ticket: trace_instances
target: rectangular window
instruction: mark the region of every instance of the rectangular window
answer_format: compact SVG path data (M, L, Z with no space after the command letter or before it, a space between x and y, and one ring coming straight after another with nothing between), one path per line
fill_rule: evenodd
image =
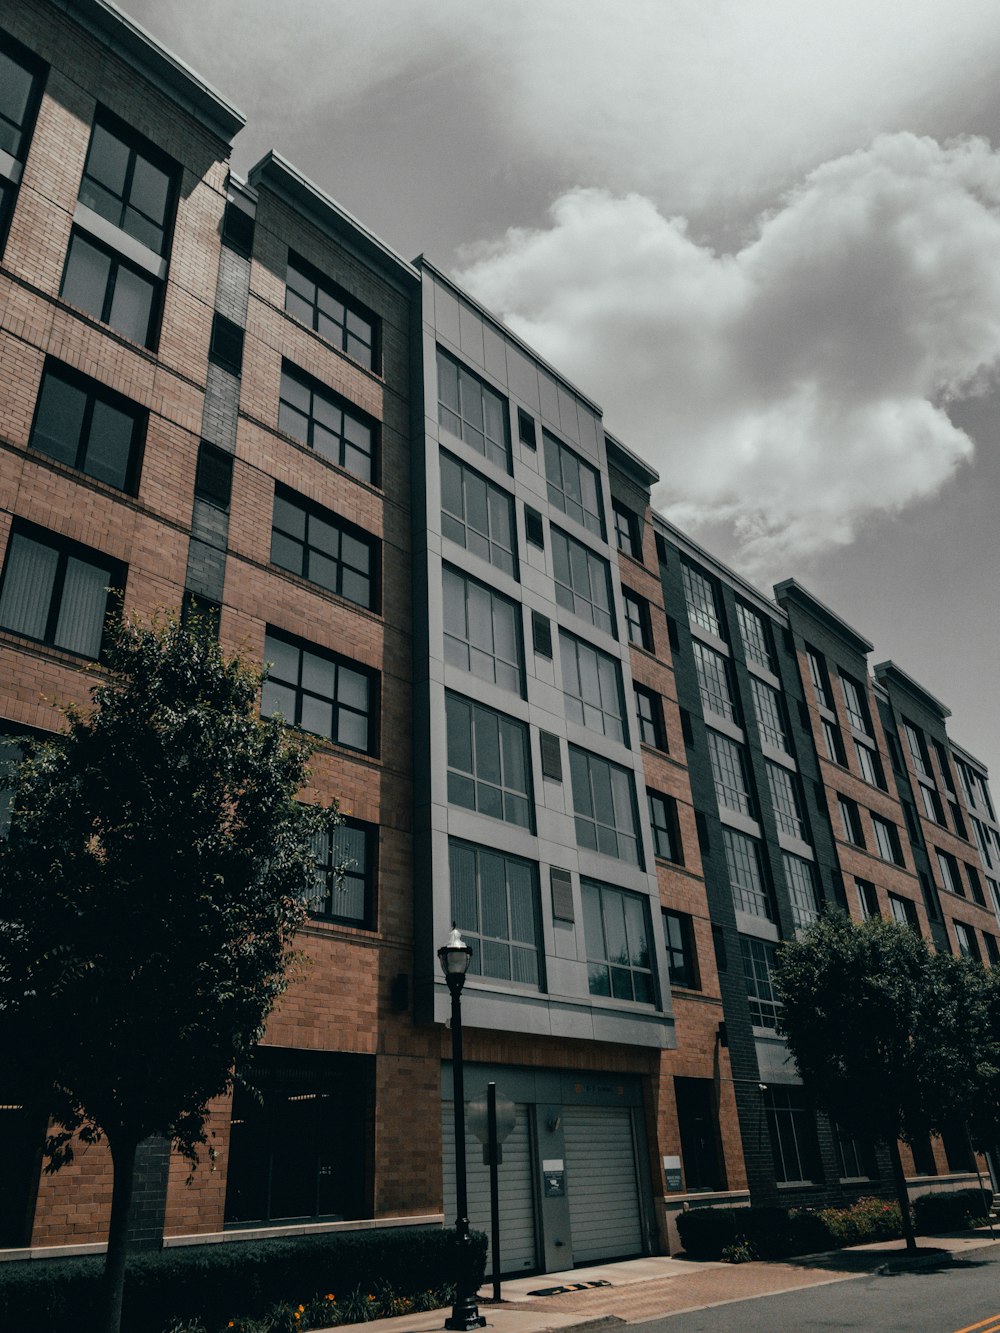
M813 864L786 851L782 851L783 867L791 905L793 922L797 928L805 928L817 919L819 914L819 902L816 888Z
M109 592L124 589L125 569L119 562L38 528L15 520L8 546L0 589L0 628L91 659L99 659L109 612Z
M835 723L823 718L821 722L827 756L834 762L842 766L846 766L846 757L839 728Z
M908 927L920 934L919 920L915 904L910 900L889 892L888 899L893 921L898 924Z
M1000 942L992 935L984 931L983 937L986 948L987 957L990 967L996 967L1000 962Z
M993 879L987 876L987 885L990 891L991 903L994 912L1000 915L1000 885Z
M855 884L858 895L860 911L863 919L879 918L881 914L879 908L876 886L872 883L856 877Z
M255 229L255 214L232 199L228 199L225 205L222 224L221 237L223 244L246 259L252 258Z
M539 511L525 504L524 509L525 535L526 541L540 549L544 549L544 527L542 515Z
M531 792L528 730L525 724L450 693L446 697L448 770L448 799L450 803L529 829L533 829L533 804Z
M268 675L263 685L261 712L265 716L281 715L288 723L352 749L371 754L377 753L375 716L378 694L377 674L367 668L310 645L302 644L268 628L265 639L264 659L268 666Z
M523 689L523 651L520 609L513 601L446 566L443 571L444 625L444 649L446 662L489 682L521 695Z
M623 589L623 601L628 639L629 643L648 651L652 651L652 636L648 604L644 599L627 589Z
M513 500L508 493L443 451L440 456L442 508L442 532L444 536L512 577L516 577L516 567Z
M21 175L36 117L44 78L44 68L35 56L6 35L0 34L0 251L4 245Z
M845 839L856 846L865 847L864 835L858 806L855 802L843 796L837 796Z
M772 1031L776 1029L780 1006L772 979L777 948L772 942L740 934L740 941L752 1026Z
M714 586L706 576L685 561L681 561L683 587L688 613L691 620L702 628L720 638L723 637L721 620L716 599Z
M954 799L949 799L949 805L951 812L953 826L959 837L968 840L968 835L966 825L958 801Z
M315 331L328 342L367 369L378 371L377 319L369 310L354 301L341 289L304 260L290 252L288 256L285 311Z
M541 766L543 778L561 783L563 779L561 739L553 733L540 729L538 735Z
M949 762L947 748L937 739L932 737L932 743L937 756L939 768L946 787L952 796L956 795L954 780Z
M108 485L134 493L137 487L142 439L146 417L144 410L115 392L61 364L49 359L43 372L29 446Z
M580 542L554 527L550 527L557 603L608 634L614 635L614 623L611 608L611 593L610 570L608 562Z
M724 656L693 638L692 646L701 700L704 710L738 722L730 683L728 662Z
M733 829L723 827L723 839L729 878L736 910L771 920L772 914L769 896L762 873L759 845L755 840Z
M926 817L941 826L945 826L944 814L939 795L935 789L926 786L921 783L917 784L920 793L921 801Z
M473 951L469 974L513 982L539 990L542 985L540 954L541 938L537 868L532 862L453 839L449 843L449 855L452 919Z
M975 935L974 929L958 921L952 921L960 957L977 961L982 961Z
M547 617L536 611L532 611L531 615L533 647L536 655L549 659L553 657L551 623Z
M965 896L965 889L961 879L956 858L949 853L940 849L934 849L944 889L959 896Z
M275 487L271 543L271 562L304 578L328 591L369 609L377 609L376 565L378 545L376 540L334 514L279 484Z
M779 830L793 837L803 840L807 839L807 832L794 776L786 769L770 761L766 761L768 784L775 817Z
M841 672L840 677L845 700L845 710L850 726L871 736L871 725L864 687L850 677Z
M902 725L908 748L916 771L919 776L932 780L929 757L923 732L904 719Z
M986 903L978 870L971 864L967 862L963 862L963 864L971 895L974 901L980 905L985 907Z
M641 896L584 878L581 882L588 963L590 994L653 1005L656 998L652 967L648 902Z
M689 915L668 910L664 910L662 915L669 973L672 985L696 990L700 988L692 921Z
M878 854L884 860L899 865L905 865L898 831L895 825L879 816L872 814L872 822Z
M834 706L825 660L820 653L806 645L805 652L812 682L820 705L832 711Z
M543 442L548 501L600 539L604 537L603 511L600 492L600 478L597 470L543 429Z
M618 501L614 499L612 503L615 527L616 541L619 551L638 561L642 559L639 535L639 517Z
M570 744L569 752L577 845L640 866L641 862L636 803L632 774L628 770Z
M659 696L643 687L636 685L634 689L636 711L640 741L659 750L666 750L664 735L661 701Z
M357 409L348 405L332 391L299 372L292 370L286 363L281 373L278 425L280 429L321 456L365 482L375 483L375 474L376 425Z
M105 113L99 112L94 124L80 190L79 201L160 257L167 253L175 199L177 167L151 144Z
M505 472L510 470L510 451L507 403L501 396L439 348L437 354L439 423Z
M770 1085L763 1094L777 1181L784 1184L798 1184L822 1181L823 1177L813 1111L806 1101L802 1089L796 1086Z
M762 741L775 748L789 753L782 698L779 692L754 676L750 676L750 683L756 716Z
M244 329L218 311L214 311L209 352L209 360L235 376L241 376L244 345Z
M854 744L862 777L870 784L883 790L887 790L883 767L877 751L871 746L855 738Z
M835 1121L830 1120L837 1160L840 1181L874 1179L878 1177L877 1161L873 1143L869 1140L855 1138Z
M537 450L537 437L536 424L534 418L522 408L517 407L518 435L520 442L530 449Z
M684 864L676 799L651 790L647 792L649 813L653 836L654 852L657 857L679 864Z
M231 501L233 470L233 455L202 440L199 446L195 483L195 497L211 504L224 511L228 511Z
M314 886L308 904L310 913L368 929L375 928L375 890L377 876L378 826L346 818L335 828L314 838L313 847L316 864Z
M77 228L71 235L60 293L63 299L135 342L148 347L155 347L163 285L162 280L119 255L114 249L99 242Z
M753 816L753 806L742 747L721 733L709 730L707 734L709 754L717 799L720 805L748 816Z
M974 837L976 844L984 863L988 868L992 868L992 861L990 841L987 829L975 816L971 816Z
M774 674L774 660L771 639L770 627L763 617L744 603L737 601L736 607L741 636L747 660L755 663Z

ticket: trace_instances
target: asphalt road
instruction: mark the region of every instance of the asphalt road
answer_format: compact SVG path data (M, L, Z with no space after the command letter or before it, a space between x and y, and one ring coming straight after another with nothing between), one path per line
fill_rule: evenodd
M1000 1333L1000 1245L975 1252L969 1259L906 1273L871 1274L819 1287L750 1300L632 1325L628 1333L831 1333L835 1330L855 1330L861 1333Z

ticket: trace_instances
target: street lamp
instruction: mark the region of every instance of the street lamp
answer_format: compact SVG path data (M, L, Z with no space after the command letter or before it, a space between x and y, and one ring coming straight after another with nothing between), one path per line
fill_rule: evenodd
M453 927L447 943L438 950L438 956L451 996L451 1013L457 1218L456 1227L460 1254L469 1247L469 1239L464 1121L464 1079L460 996L472 955L472 949L462 939L457 927ZM464 1254L451 1317L445 1321L445 1329L465 1331L485 1327L486 1319L478 1313L475 1289L470 1290L468 1276L472 1267Z

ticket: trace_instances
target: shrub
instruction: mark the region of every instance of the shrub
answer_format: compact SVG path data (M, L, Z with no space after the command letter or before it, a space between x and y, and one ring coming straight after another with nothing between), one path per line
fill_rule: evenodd
M677 1217L678 1229L686 1255L696 1259L717 1259L739 1254L738 1262L744 1262L749 1257L775 1259L898 1237L902 1231L898 1205L879 1198L863 1198L848 1207L817 1210L754 1206L747 1208L707 1208L686 1211Z
M722 1257L723 1250L736 1244L742 1237L746 1217L751 1209L705 1207L686 1210L677 1215L678 1230L685 1254L690 1258L716 1260Z
M982 1192L976 1187L945 1192L928 1194L917 1197L914 1202L916 1229L920 1234L932 1235L947 1231L964 1229L983 1216L985 1211Z

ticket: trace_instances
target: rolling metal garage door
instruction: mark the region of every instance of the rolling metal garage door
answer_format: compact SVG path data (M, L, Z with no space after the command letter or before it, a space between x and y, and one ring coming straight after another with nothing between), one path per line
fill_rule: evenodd
M502 1147L502 1160L498 1169L498 1182L502 1271L506 1276L537 1270L531 1142L527 1107L519 1104L516 1108L515 1127ZM483 1163L482 1146L477 1138L466 1133L467 1184L470 1225L490 1235L490 1206L489 1167ZM452 1225L456 1216L453 1103L444 1103L442 1110L442 1125L445 1225ZM486 1274L492 1274L492 1246L487 1257Z
M563 1110L567 1194L569 1203L574 1264L640 1254L643 1250L642 1231L631 1114L627 1107L569 1106Z

